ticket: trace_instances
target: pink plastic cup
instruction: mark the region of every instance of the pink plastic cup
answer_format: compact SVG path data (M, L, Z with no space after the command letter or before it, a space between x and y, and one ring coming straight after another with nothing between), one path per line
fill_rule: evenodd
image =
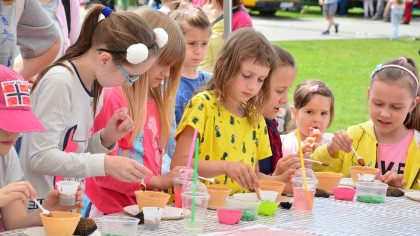
M354 188L345 186L340 186L333 188L333 190L334 198L337 200L354 201L353 200L356 190Z
M242 212L241 210L225 209L218 209L217 212L219 223L223 224L232 225L239 223L240 220L242 216Z

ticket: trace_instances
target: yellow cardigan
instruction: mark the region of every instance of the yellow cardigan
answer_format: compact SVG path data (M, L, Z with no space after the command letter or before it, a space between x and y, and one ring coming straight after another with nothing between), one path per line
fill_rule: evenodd
M347 134L353 139L353 146L357 151L365 160L366 166L375 167L377 160L377 148L378 144L374 133L372 121L368 121L358 125L348 127ZM330 166L326 168L319 165L313 165L315 171L331 171L339 173L341 172L345 178L350 177L349 166L358 166L357 158L353 152L347 153L340 151L334 154L333 156L329 155L327 148L327 143L325 145L318 147L311 156L312 159L330 163ZM404 176L403 180L408 183L404 188L411 189L415 189L420 190L419 184L417 182L420 178L420 132L414 129L414 134L407 151L407 157L404 170Z

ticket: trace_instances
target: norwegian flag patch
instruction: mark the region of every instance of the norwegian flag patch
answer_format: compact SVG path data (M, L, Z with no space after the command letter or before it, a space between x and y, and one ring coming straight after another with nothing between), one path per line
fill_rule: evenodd
M22 81L17 80L13 81L9 81L1 82L1 86L3 94L5 99L6 107L30 107L31 105L30 95L29 91L28 84L26 81Z

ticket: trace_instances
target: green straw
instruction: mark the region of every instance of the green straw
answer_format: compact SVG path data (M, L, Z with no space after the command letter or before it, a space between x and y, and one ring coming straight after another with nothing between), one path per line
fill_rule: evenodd
M194 222L195 212L196 193L197 187L197 179L198 173L197 175L198 169L198 156L199 144L199 140L197 137L196 142L195 156L194 163L194 171L193 188L193 192L192 205L191 212L192 210L191 217L191 222Z

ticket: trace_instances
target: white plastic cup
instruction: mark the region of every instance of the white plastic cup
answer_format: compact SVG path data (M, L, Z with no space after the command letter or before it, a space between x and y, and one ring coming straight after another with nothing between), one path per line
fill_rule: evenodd
M76 194L78 187L80 183L76 181L60 181L56 183L58 191L59 191L59 204L63 206L72 206L76 204Z
M164 209L163 208L153 207L143 207L142 210L143 210L144 220L144 229L153 231L159 229L162 215L164 211Z
M276 202L277 196L278 196L278 192L274 191L264 190L260 190L260 197L262 201Z

